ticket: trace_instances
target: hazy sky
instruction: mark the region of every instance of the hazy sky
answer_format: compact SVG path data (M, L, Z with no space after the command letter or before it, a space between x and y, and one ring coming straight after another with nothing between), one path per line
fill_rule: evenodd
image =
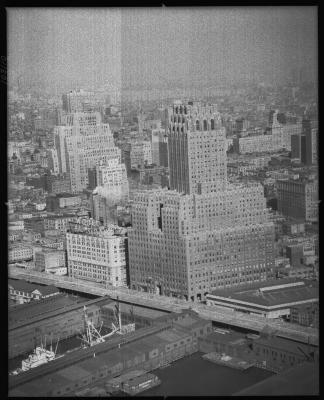
M8 59L9 79L16 79L20 75L27 81L40 83L51 88L57 86L59 90L68 90L76 87L98 84L108 81L118 86L172 85L176 82L184 85L195 84L220 85L253 77L257 80L285 81L293 68L306 67L308 75L313 78L317 76L317 7L290 7L167 8L108 9L84 8L8 8Z

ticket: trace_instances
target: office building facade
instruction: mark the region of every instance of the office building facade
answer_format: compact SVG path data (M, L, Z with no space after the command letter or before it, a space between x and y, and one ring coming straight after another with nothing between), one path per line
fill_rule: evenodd
M67 171L69 174L71 182L71 193L77 193L87 188L89 181L88 170L93 167L99 164L100 162L105 163L109 160L117 158L119 161L121 157L120 149L114 145L112 134L108 135L100 133L101 134L95 134L70 137L66 139L67 167Z
M97 282L101 282L115 287L122 286L126 286L126 243L127 239L123 231L118 227L111 226L107 228L97 228L82 230L76 224L75 227L70 229L66 236L67 240L68 275L74 278L83 279Z
M175 103L169 111L168 144L170 183L170 188L186 194L191 194L195 193L200 194L215 192L224 189L227 177L226 156L226 145L225 128L221 126L221 118L214 105L202 105L198 102L185 105Z
M298 220L302 220L308 222L316 222L318 219L318 179L307 179L301 178L299 179L279 180L276 182L278 198L278 211L288 217L291 217Z
M132 287L167 295L183 297L195 301L203 300L214 288L231 286L249 282L266 280L274 265L274 227L269 218L262 186L257 184L244 185L232 185L227 182L226 173L225 131L220 125L220 119L214 106L205 106L193 103L186 105L176 103L169 114L169 136L168 141L171 188L177 190L156 190L139 193L134 201L132 209L132 227L129 232L130 279Z

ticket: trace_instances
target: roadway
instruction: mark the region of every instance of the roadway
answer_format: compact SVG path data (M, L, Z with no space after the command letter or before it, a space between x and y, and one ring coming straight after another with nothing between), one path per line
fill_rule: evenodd
M213 306L208 306L202 303L194 303L179 299L145 292L140 292L126 288L121 288L107 287L103 284L76 279L66 276L54 276L31 270L26 271L16 267L10 266L8 272L9 278L24 279L31 282L49 285L54 285L59 288L90 294L97 296L108 296L115 300L118 298L121 302L125 302L133 304L167 311L180 313L184 309L190 308L198 313L200 317L213 321L222 323L259 332L266 328L273 332L278 336L305 343L309 343L318 346L318 329L311 328L276 320L270 320L260 316L256 316L235 311L227 310L221 307Z

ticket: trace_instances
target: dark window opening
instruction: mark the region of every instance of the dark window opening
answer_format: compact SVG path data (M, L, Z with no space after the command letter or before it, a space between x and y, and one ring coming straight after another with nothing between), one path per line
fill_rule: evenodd
M163 205L161 202L160 207L160 214L158 218L158 228L162 230L162 211Z

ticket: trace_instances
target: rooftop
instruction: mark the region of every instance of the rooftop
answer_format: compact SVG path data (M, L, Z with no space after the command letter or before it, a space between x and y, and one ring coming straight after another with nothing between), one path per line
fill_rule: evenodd
M210 296L217 296L234 300L251 303L268 307L279 306L282 304L292 303L304 300L310 300L319 297L318 283L314 281L301 280L290 278L285 279L274 280L263 282L259 282L247 285L232 288L216 290L212 292Z
M59 295L51 297L47 299L38 300L23 304L14 306L10 308L9 317L9 325L24 321L29 320L37 316L45 315L49 312L70 306L80 302L85 301L81 298L74 298L67 296L63 294L59 294Z
M51 285L47 286L43 286L35 284L33 284L23 280L20 280L8 279L8 285L12 287L12 288L16 290L25 292L30 293L36 290L38 290L42 295L46 295L56 293L60 292L59 291L59 289L54 286Z

